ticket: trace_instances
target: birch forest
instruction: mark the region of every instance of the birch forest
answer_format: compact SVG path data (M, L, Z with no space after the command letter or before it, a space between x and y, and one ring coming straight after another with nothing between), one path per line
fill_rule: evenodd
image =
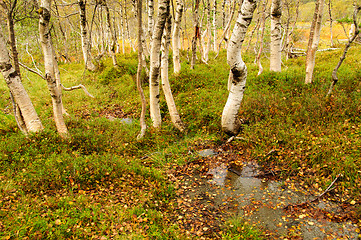
M361 0L77 0L0 0L0 72L0 90L0 239L298 239L361 239Z

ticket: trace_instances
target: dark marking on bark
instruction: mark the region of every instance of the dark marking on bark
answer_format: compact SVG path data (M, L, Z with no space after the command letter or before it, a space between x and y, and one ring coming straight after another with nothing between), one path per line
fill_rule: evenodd
M13 66L9 63L1 63L0 66L0 70L3 71L7 71L11 69L12 67Z

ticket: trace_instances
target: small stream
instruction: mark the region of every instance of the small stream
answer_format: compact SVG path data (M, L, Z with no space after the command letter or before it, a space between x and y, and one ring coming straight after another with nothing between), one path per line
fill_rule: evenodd
M311 200L316 197L304 190L295 183L289 180L283 181L275 181L263 179L257 177L260 173L258 164L251 162L244 162L242 167L228 166L223 163L216 163L214 166L210 167L206 178L201 176L193 176L197 182L200 178L204 183L198 185L198 187L189 193L190 197L195 197L206 194L211 197L212 203L216 206L222 206L229 205L229 211L250 223L256 225L260 228L266 230L270 239L294 238L299 239L358 239L359 231L358 227L350 221L344 222L339 222L331 221L329 216L342 213L342 209L332 202L321 200L316 201L307 207L297 207L297 205ZM204 150L199 154L203 157L212 156L216 153L209 150L206 155ZM290 209L290 206L293 211L286 211ZM295 209L291 207L296 206Z

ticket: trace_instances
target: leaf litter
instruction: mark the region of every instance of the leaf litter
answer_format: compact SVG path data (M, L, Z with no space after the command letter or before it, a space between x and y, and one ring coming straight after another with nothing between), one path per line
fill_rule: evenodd
M179 215L173 217L175 222L190 236L197 236L204 239L215 238L221 238L226 220L235 216L241 218L247 223L259 227L263 232L263 237L270 239L358 239L360 231L359 221L355 209L356 201L347 202L339 200L332 191L316 196L322 189L307 187L297 174L297 178L292 176L283 180L278 179L277 173L279 169L264 169L251 159L247 153L237 152L228 144L220 147L215 150L209 149L199 150L200 154L184 165L176 167L171 174L172 181L176 183ZM206 151L210 155L204 155Z

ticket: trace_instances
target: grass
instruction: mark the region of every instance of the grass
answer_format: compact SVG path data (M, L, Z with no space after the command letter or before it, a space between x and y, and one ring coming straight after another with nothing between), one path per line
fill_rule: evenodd
M20 133L12 116L5 83L1 82L0 117L0 237L5 239L30 237L55 239L64 238L84 238L183 239L188 237L169 219L175 214L176 198L173 184L167 177L168 170L187 161L189 149L201 142L221 143L228 137L221 132L220 119L227 96L227 86L228 69L225 51L216 59L211 54L209 65L197 64L195 70L191 70L185 58L187 52L182 52L182 72L177 76L170 74L170 80L176 103L182 119L187 124L187 133L180 133L173 127L167 114L165 99L161 98L163 125L161 130L149 128L144 139L135 140L139 129L140 101L135 87L136 54L118 55L120 68L112 68L110 59L103 60L100 71L94 73L84 72L81 63L60 64L63 84L68 87L82 83L95 98L90 98L81 91L63 92L64 104L70 116L65 119L72 137L70 141L61 140L55 132L51 109L51 101L44 81L28 73L23 73L23 82L31 97L46 130L39 134L26 137ZM360 185L361 147L360 113L361 89L360 46L354 46L339 71L339 80L330 99L325 98L331 79L331 73L340 56L340 51L324 52L317 55L314 84L304 85L304 58L291 59L284 63L284 69L280 74L266 71L260 76L256 76L258 69L253 63L254 55L243 55L248 67L248 83L239 116L250 121L250 126L245 126L242 136L249 141L233 141L233 145L243 151L247 151L264 166L277 170L281 178L295 178L307 186L325 189L338 173L342 174L335 190L335 199L347 202L361 198ZM260 239L262 233L238 219L231 219L224 227L223 239ZM124 124L114 118L133 117L134 125ZM146 124L151 125L148 112ZM145 80L145 93L148 97L147 84ZM275 154L267 155L271 150L275 150ZM262 65L267 69L267 60Z

